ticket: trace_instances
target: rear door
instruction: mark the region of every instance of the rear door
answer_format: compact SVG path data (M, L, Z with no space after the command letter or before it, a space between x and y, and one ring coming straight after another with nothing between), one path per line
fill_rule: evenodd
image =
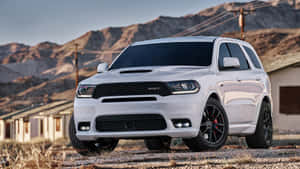
M258 113L260 112L260 103L264 95L263 94L265 87L266 75L263 69L263 67L259 60L257 55L254 50L254 49L249 46L242 45L244 46L241 47L245 50L243 50L247 57L250 64L251 64L252 68L251 72L249 72L249 77L248 77L250 81L247 83L244 82L247 87L247 85L249 86L250 85L249 89L252 89L248 91L252 96L254 99L252 100L256 103L253 103L256 109L254 114L256 115L253 120L253 124L257 123L256 122Z

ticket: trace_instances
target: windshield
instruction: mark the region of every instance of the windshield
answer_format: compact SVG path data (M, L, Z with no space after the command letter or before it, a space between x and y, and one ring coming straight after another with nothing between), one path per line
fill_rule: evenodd
M113 64L110 69L115 69L131 67L150 66L194 66L208 66L211 64L213 47L213 42L184 42L180 43L170 43L152 44L131 46L126 49L118 58Z

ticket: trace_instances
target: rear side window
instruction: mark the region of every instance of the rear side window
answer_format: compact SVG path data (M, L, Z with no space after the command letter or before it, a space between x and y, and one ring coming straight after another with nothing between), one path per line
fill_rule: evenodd
M231 43L228 43L228 47L230 51L232 57L237 57L239 59L240 65L240 70L245 70L249 69L249 65L247 60L244 54L239 45Z
M250 58L252 62L256 68L261 69L261 66L257 58L257 56L252 49L249 48L245 46L243 46L245 50Z

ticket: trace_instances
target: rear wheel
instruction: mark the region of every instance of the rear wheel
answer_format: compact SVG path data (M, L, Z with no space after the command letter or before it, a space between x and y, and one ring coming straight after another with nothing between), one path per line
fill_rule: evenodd
M185 139L184 141L187 146L193 151L215 150L216 150L222 147L225 143L227 139L228 131L228 120L225 111L222 106L217 99L209 98L206 105L201 122L200 127L200 129L197 137L190 139Z
M261 108L258 121L257 123L256 130L254 134L249 136L246 136L246 140L248 147L253 148L268 148L272 145L273 129L272 119L271 112L271 107L269 103L265 102L263 102Z
M171 139L172 138L164 137L159 137L157 138L148 138L144 140L144 142L146 146L149 150L168 150L170 149Z
M71 144L76 151L80 154L86 156L95 155L99 154L104 151L113 151L115 147L116 147L118 143L118 139L100 139L96 141L82 141L77 138L76 134L76 130L73 114L72 116L69 123L69 136Z

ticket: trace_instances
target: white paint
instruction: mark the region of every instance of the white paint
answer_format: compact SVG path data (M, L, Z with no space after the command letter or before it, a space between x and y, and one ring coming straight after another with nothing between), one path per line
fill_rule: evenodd
M206 67L188 66L159 66L130 68L114 70L95 75L81 82L80 84L93 84L131 82L146 82L157 81L164 82L184 80L196 80L200 85L200 90L197 94L174 95L163 97L156 95L130 96L120 96L103 97L98 99L84 98L75 98L74 105L74 116L76 127L79 121L90 121L92 126L90 131L86 132L77 131L77 137L82 140L94 140L100 137L134 137L157 136L184 137L195 137L198 133L202 116L207 100L211 93L217 93L229 119L229 132L231 135L248 134L253 134L255 130L261 103L265 95L271 98L271 94L268 77L264 70L255 68L248 56L242 48L249 63L250 69L242 71L219 71L218 66L219 47L223 43L234 43L252 48L250 44L243 41L227 38L205 37L199 37L191 37L169 38L139 42L135 43L131 46L157 43L178 42L214 42L214 47L212 64ZM168 127L164 130L158 131L111 132L97 132L95 128L95 121L96 117L103 115L136 114L142 114L153 113L162 115L166 121ZM137 102L109 103L102 103L102 99L107 98L113 98L144 97L146 96L156 97L157 101ZM180 118L187 118L191 120L192 124L192 128L175 128L170 120ZM152 72L135 74L120 74L120 70L128 70L149 69Z

